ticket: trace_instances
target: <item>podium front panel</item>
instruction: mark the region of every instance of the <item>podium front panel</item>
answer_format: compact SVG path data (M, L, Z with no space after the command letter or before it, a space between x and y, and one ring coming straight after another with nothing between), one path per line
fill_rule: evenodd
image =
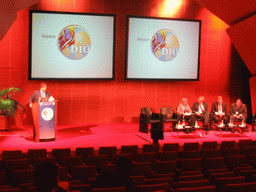
M55 139L55 103L53 102L43 102L41 103L40 104L40 109L39 114L40 112L39 130L39 140L48 140Z

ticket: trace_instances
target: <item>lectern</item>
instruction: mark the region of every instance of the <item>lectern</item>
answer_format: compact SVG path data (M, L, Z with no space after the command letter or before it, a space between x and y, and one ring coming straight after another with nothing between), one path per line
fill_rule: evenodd
M56 139L56 135L57 115L57 102L55 101L53 102L39 102L33 103L32 107L32 111L34 126L35 132L32 134L35 134L35 140L36 142L45 141L53 141Z

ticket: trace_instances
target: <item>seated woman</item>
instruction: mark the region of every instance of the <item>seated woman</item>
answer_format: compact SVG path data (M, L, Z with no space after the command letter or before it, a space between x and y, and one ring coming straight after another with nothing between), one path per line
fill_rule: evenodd
M192 111L188 103L188 102L187 98L182 98L181 102L178 106L177 111L177 118L179 123L184 120L184 121L188 121L190 126L191 124L190 115L192 112ZM183 130L186 132L184 133L188 133L188 130L187 129ZM190 131L192 131L191 128Z

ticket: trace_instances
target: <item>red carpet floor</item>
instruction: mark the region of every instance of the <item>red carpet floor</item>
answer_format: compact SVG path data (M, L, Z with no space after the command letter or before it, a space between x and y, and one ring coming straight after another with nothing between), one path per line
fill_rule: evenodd
M117 149L120 149L122 145L138 145L140 149L144 144L148 144L152 143L152 139L150 138L150 134L139 133L139 123L132 123L130 124L90 124L68 125L62 125L57 127L57 134L56 141L46 142L33 142L32 137L33 131L31 126L13 127L8 131L0 131L0 153L4 150L21 150L26 153L28 149L33 149L46 148L49 153L54 148L71 148L72 152L78 147L94 147L95 151L101 146L117 146ZM171 133L168 123L165 126L164 140L159 140L160 145L167 143L179 143L182 147L185 142L199 142L201 145L203 141L216 141L219 143L224 140L233 140L237 141L241 139L249 139L256 140L256 132L249 132L245 134L225 132L222 132L222 137L220 137L219 132L210 131L208 135L204 133L202 137L198 134L203 132L201 131L188 134L180 133L177 139L177 132ZM248 125L250 130L252 126Z

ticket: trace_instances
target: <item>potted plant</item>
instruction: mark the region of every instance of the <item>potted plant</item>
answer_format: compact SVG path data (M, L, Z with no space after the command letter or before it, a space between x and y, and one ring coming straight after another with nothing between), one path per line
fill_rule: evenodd
M9 126L8 123L8 118L16 116L18 107L19 108L25 108L21 105L20 105L18 101L13 99L13 95L18 91L24 93L23 90L20 89L15 87L9 87L11 88L3 89L0 92L0 130L7 130Z

